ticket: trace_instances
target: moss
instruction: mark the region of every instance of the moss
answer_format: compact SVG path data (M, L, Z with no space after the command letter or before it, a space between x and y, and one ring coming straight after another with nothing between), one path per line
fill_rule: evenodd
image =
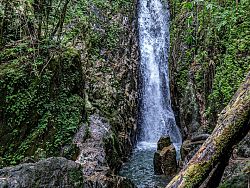
M248 185L248 175L244 174L238 174L237 176L233 176L233 177L227 180L223 183L221 185L220 184L218 188L246 188Z
M71 185L75 185L72 187L83 187L84 183L84 180L82 172L80 168L78 169L71 170L67 173L69 173L69 180L71 184Z
M84 111L83 80L82 71L79 53L71 48L67 50L61 50L49 59L49 63L41 59L45 57L37 57L35 61L29 59L25 61L19 59L16 53L17 61L8 62L1 64L0 79L1 77L0 86L1 94L0 115L3 119L0 130L1 142L1 155L6 166L10 163L15 164L19 162L26 156L34 156L37 148L41 148L45 150L46 156L58 156L62 147L70 143L73 135L80 124L82 120L82 114ZM26 52L26 56L29 57L29 52Z
M211 168L210 163L212 162L206 162L204 163L193 164L188 167L188 169L184 175L184 177L182 177L186 180L185 183L185 188L191 188L198 187L200 183L204 178L205 177L207 177L208 173L208 168Z
M119 141L117 137L114 133L112 133L110 134L104 138L103 142L104 142L105 153L107 154L106 157L106 159L110 168L116 172L121 167L123 158L122 157L123 155L122 150L121 150Z
M176 96L180 102L181 117L188 117L189 113L185 106L187 100L184 94L189 92L190 88L187 88L188 82L192 81L195 89L195 95L198 99L194 102L199 105L200 123L206 123L214 128L218 114L228 103L247 73L250 69L249 58L249 33L247 29L249 26L249 11L250 3L246 1L239 3L237 10L235 1L227 1L225 4L218 1L189 1L171 0L170 3L172 17L170 30L171 47L170 60L171 80L174 80L177 92ZM188 118L181 121L186 121L185 124L188 124L190 120ZM190 107L191 111L196 106Z

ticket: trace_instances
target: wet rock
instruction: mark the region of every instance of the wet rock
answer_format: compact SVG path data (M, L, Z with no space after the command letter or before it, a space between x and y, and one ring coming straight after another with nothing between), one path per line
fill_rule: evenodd
M250 158L250 131L241 142L237 145L236 150L237 151L235 151L238 157Z
M161 137L158 142L157 145L157 150L161 150L165 147L167 147L171 145L171 142L170 137Z
M175 149L173 145L163 148L161 152L160 153L161 157L162 155L162 162L163 160L162 166L164 174L169 176L173 176L177 173L177 169L176 154Z
M7 167L0 170L0 187L2 188L6 187L11 188L18 188L49 187L83 187L83 178L81 170L81 166L73 161L71 161L61 157L55 157L42 160L36 163L28 163L22 164L12 167Z
M205 140L211 135L209 134L200 134L192 136L191 141L194 142L198 141Z
M154 158L154 169L156 174L164 174L168 176L172 176L176 175L177 171L177 169L176 154L175 149L173 145L169 145L171 146L165 147L161 150L159 150L155 153Z
M76 134L74 139L74 143L78 146L80 150L80 154L75 162L79 163L83 167L82 170L85 181L85 188L109 188L113 187L122 188L131 188L135 186L131 181L126 178L114 175L114 173L119 167L122 163L121 159L122 155L120 151L120 144L118 139L116 135L112 131L110 126L107 120L96 114L90 116L89 125L83 125Z
M188 162L194 155L199 149L204 142L204 140L197 141L193 142L191 140L187 140L185 141L184 141L182 145L181 152L183 163L183 165L186 165Z
M219 188L247 188L249 183L250 183L250 174L249 176L250 168L250 159L244 158L239 158L237 159L230 159L229 164L226 168L224 172L222 180L220 186L219 184Z
M154 170L155 174L159 175L163 174L162 165L162 158L160 154L160 153L159 149L156 153L155 151L154 157L154 161L153 159L154 165Z

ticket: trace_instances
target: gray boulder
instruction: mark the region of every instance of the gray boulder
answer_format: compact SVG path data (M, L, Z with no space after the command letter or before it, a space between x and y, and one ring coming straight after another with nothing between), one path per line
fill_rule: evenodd
M50 188L63 187L83 187L83 178L81 168L81 166L73 161L71 161L61 157L53 157L43 160L36 163L28 163L22 164L12 167L7 167L0 170L0 188L35 188L46 187Z

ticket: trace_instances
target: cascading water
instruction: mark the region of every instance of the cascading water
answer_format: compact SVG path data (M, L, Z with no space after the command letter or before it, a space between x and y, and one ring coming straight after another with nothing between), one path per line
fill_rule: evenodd
M138 11L139 38L140 54L140 77L141 81L140 92L140 116L139 121L140 133L138 136L138 144L129 162L125 165L121 171L121 174L130 178L136 183L138 187L145 187L160 186L165 183L162 179L154 175L153 166L153 155L156 149L157 142L162 135L169 135L172 142L176 150L178 161L180 157L180 149L182 142L181 134L176 124L171 104L169 84L168 67L169 31L169 12L167 2L164 0L139 0Z
M138 20L139 26L139 36L141 60L140 64L141 78L141 92L140 121L141 133L138 140L142 142L150 143L154 146L162 135L169 135L178 153L182 140L180 132L176 125L174 115L171 106L170 92L169 85L168 66L167 62L168 60L169 38L169 11L166 3L162 2L159 0L140 0L139 5L139 16Z

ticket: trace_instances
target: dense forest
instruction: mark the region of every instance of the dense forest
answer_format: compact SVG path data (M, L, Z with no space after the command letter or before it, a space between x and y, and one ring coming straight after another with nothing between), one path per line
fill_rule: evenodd
M147 2L148 9L153 0L4 0L0 0L0 187L115 187L119 188L142 187L154 187L155 184L139 185L119 173L124 163L129 160L139 139L140 132L143 128L140 122L142 94L142 66L139 62L143 60L141 49L142 41L140 31L139 6L143 1ZM160 0L169 14L169 28L170 38L168 49L168 73L172 106L177 126L180 130L183 139L180 162L175 160L176 154L169 140L163 137L158 141L158 148L154 156L154 173L166 175L168 180L163 182L166 187L219 187L223 188L234 187L244 188L249 186L250 159L250 0L168 0ZM157 27L154 32L157 36Z

